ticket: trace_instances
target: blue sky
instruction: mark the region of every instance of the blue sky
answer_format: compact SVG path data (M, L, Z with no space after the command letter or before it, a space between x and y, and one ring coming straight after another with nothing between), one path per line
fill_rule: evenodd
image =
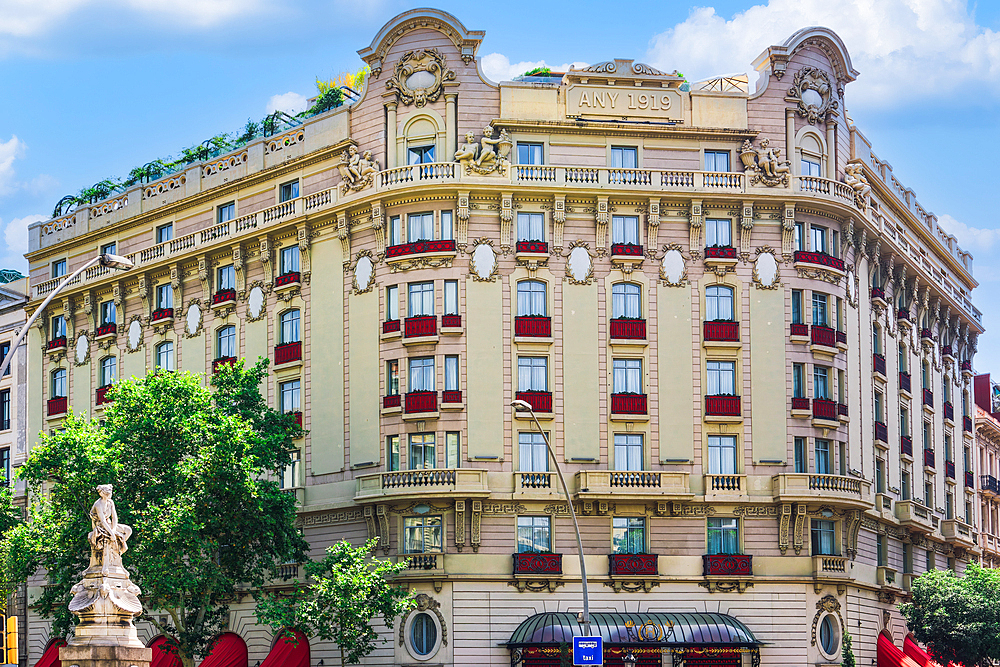
M232 132L276 106L294 106L315 93L314 79L361 67L356 51L367 45L383 23L399 12L428 3L375 0L0 0L0 266L23 269L27 223L50 215L56 200L106 177L120 176L152 159L172 155L219 132ZM997 216L996 158L1000 155L1000 2L967 3L962 0L763 0L757 3L728 0L697 5L664 1L609 6L606 2L539 3L510 0L503 3L438 2L433 5L456 15L468 28L488 31L480 50L486 71L495 78L513 76L540 62L555 67L624 57L683 72L692 80L745 71L755 56L805 25L826 25L841 34L861 75L846 91L847 108L880 157L893 165L896 174L975 257L975 274L981 285L973 295L990 331L980 342L976 370L1000 372L1000 226Z

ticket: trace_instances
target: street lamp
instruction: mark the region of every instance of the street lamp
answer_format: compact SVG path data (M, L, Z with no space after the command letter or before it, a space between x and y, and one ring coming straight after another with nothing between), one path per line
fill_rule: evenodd
M577 542L582 582L583 608L581 623L586 637L591 635L588 586L585 562L582 546L582 540L574 507L565 479L557 458L545 433L536 417L531 404L523 400L514 400L510 405L518 412L528 412L542 436L546 446L547 451L553 462L563 490L567 500L567 504L573 523Z
M622 659L623 661L624 667L636 667L637 662L638 660L631 647L628 647Z
M54 289L37 309L21 329L17 337L12 343L7 355L0 363L0 378L4 375L19 345L27 334L31 326L52 300L63 288L87 269L98 263L103 267L124 270L134 268L134 263L126 257L105 253L97 256L68 276Z

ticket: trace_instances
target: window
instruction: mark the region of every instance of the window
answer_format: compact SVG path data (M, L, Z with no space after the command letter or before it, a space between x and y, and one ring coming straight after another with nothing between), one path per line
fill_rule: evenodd
M619 471L640 471L644 469L643 439L642 434L614 434L614 443L615 469Z
M517 315L531 317L543 317L547 314L546 291L546 283L534 280L523 280L517 283Z
M950 462L954 462L953 454L952 439L950 434L946 433L944 436L944 441L945 457L946 461Z
M444 391L459 391L459 357L456 355L447 355L444 359L444 372L445 376L444 381Z
M922 388L927 389L931 388L930 381L930 368L928 362L923 362L921 372Z
M440 238L444 240L454 240L454 235L453 216L452 211L441 211L441 233Z
M403 552L410 553L442 552L443 532L442 518L438 516L421 516L417 517L404 517L404 539Z
M540 392L547 392L547 357L518 357L518 391L527 392L533 391Z
M801 176L821 177L821 166L819 162L815 160L811 160L803 157L801 161Z
M929 478L925 478L924 489L924 505L928 508L934 508L934 491L933 482L930 481Z
M523 165L540 165L544 164L543 157L543 143L526 143L518 142L517 147L517 152L518 164Z
M217 207L217 224L221 224L229 221L235 219L235 202L230 202Z
M418 469L431 469L436 467L435 438L435 434L431 433L424 433L422 434L410 434L409 441L408 463L411 470Z
M792 320L792 324L802 324L803 320L802 315L802 294L801 290L792 290L791 300Z
M10 422L11 410L10 389L5 389L0 392L0 431L10 430L11 426Z
M431 212L423 213L409 214L407 224L407 241L411 243L419 241L430 240L434 240L434 214Z
M924 449L932 449L931 438L931 427L930 423L925 421L923 424L923 431L922 436Z
M737 452L736 437L731 435L709 435L708 440L708 473L715 475L728 475L737 474Z
M842 369L838 369L837 374L837 390L838 402L842 404L846 404L846 386L845 373Z
M903 573L913 573L913 545L909 543L903 543Z
M8 342L0 343L0 364L5 359L10 352L11 347L11 343L9 340ZM5 370L3 376L5 377L11 375L12 371L13 359L11 363Z
M813 555L837 555L835 540L835 525L833 521L812 519L811 524L812 550Z
M838 442L839 474L842 476L848 476L847 457L847 443L842 441Z
M925 553L925 569L928 571L936 569L935 557L932 549L927 549Z
M388 229L388 237L387 241L390 246L398 245L402 244L402 225L400 216L394 216L390 218Z
M67 373L66 369L55 369L51 374L50 398L65 397L67 396Z
M411 626L410 638L410 642L414 652L421 656L429 655L433 651L437 641L437 627L431 615L425 612L421 612L415 615L414 620Z
M612 318L642 319L641 300L641 288L639 285L630 283L617 283L612 286Z
M104 387L113 384L116 378L116 357L112 356L103 358L100 362L99 377L99 386Z
M733 288L725 286L713 285L706 288L706 321L733 321L734 317Z
M815 326L828 326L828 296L822 293L812 292L812 324Z
M882 392L878 390L874 390L874 417L876 422L885 423L884 412L884 400Z
M172 341L166 341L157 345L155 349L155 364L157 368L167 371L171 371L175 370L174 357L174 345Z
M284 382L279 385L280 401L280 411L283 413L294 413L300 411L300 380L296 379L290 381Z
M902 500L909 500L911 496L911 475L909 469L904 469L901 473L901 491L900 495Z
M835 656L839 648L840 642L833 615L826 614L820 623L819 633L820 645L822 652L829 656Z
M899 368L900 372L907 372L907 360L908 356L906 352L906 348L905 344L900 344L898 352L898 360Z
M446 280L444 283L444 315L459 315L458 300L458 281L454 280Z
M612 216L612 244L625 244L640 245L639 232L639 220L638 216Z
M105 255L105 254L112 255L116 254L116 242L112 242L102 245L100 248L100 254Z
M116 322L116 306L113 300L101 302L100 309L100 316L101 326L111 324Z
M828 254L827 239L827 229L824 227L812 225L810 228L812 247L813 252Z
M872 336L873 354L882 354L882 345L881 330L877 324L873 326L872 332Z
M738 519L734 517L710 517L707 521L707 549L709 554L740 554L739 528Z
M517 516L517 543L518 553L551 553L551 518L547 516Z
M729 361L707 361L708 383L708 395L717 396L724 395L731 396L735 396L735 362Z
M400 468L400 460L399 435L392 435L386 437L386 465L388 471L398 471Z
M875 480L876 492L883 494L886 492L885 475L885 461L881 458L876 458Z
M217 274L217 291L232 290L236 288L236 280L235 267L232 265L218 267Z
M544 215L540 213L523 213L519 212L517 216L517 241L527 241L540 242L544 241Z
M616 394L621 394L625 393L634 394L642 394L642 359L613 359L613 387L612 392Z
M281 276L300 271L300 250L298 245L293 245L281 249L280 258L280 268Z
M947 403L951 403L950 387L950 383L947 376L943 379L942 386L942 400Z
M887 553L886 555L887 546L884 534L878 534L876 543L877 551L876 555L878 566L885 566L887 559Z
M794 453L795 473L807 473L806 439L801 437L796 437L794 440Z
M283 467L280 483L280 488L285 489L294 488L300 486L299 479L299 471L301 464L301 454L299 450L294 450L289 452L290 460L288 464Z
M460 467L460 432L446 432L445 467L450 469Z
M156 309L160 310L173 308L173 287L169 284L164 284L156 286Z
M399 361L395 359L386 362L386 395L391 396L399 395Z
M545 472L549 471L548 462L548 453L543 434L538 432L520 432L518 436L519 440L519 466L521 472Z
M232 358L236 357L236 329L234 325L229 325L218 330L217 335L217 359L228 358Z
M408 148L408 154L407 163L411 165L434 163L435 159L435 145L427 145L425 146L414 146Z
M299 198L299 181L297 180L280 185L279 190L279 202L284 202Z
M284 344L289 343L300 342L300 312L297 308L285 312L280 315L280 343Z
M840 236L838 231L834 230L831 233L830 253L829 254L835 257L840 257Z
M409 361L409 392L426 391L435 391L435 378L434 357L424 357L422 358L411 358Z
M832 466L830 446L830 440L822 439L817 438L815 441L815 465L817 474L832 474Z
M706 219L706 247L732 247L731 228L731 219Z
M434 305L434 282L421 282L408 284L409 295L408 314L409 317L422 316L432 316L435 314Z
M399 320L399 302L398 286L394 285L386 288L386 321Z
M641 517L613 517L613 524L612 545L614 554L638 554L645 553L645 519Z
M805 250L805 238L804 236L805 232L803 223L797 222L794 227L794 251L801 251Z
M705 163L704 170L710 172L730 172L730 153L727 151L712 151L706 150L704 153L704 161Z
M5 486L9 486L11 478L10 471L10 452L9 448L0 449L0 477L0 482Z
M60 315L52 317L51 324L51 336L52 340L66 337L66 322L64 316Z
M954 494L949 490L946 494L946 520L950 520L954 519Z
M58 278L67 275L67 261L64 259L61 260L57 260L52 263L52 278Z
M636 147L612 147L611 148L611 168L635 169L638 165L638 161L637 157L638 151Z
M904 407L900 407L900 432L901 436L906 437L910 435L910 422L908 408Z
M157 244L163 243L173 239L173 223L166 223L168 224L161 225L156 228L155 235Z

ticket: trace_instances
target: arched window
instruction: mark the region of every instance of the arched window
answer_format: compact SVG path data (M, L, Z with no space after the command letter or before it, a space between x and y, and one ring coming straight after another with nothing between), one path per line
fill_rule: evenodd
M725 286L709 286L706 292L706 321L734 321L733 298L733 288Z
M280 323L281 327L280 338L280 343L284 344L298 342L301 340L300 335L300 312L297 308L285 312L280 315Z
M801 158L801 176L822 177L823 148L821 140L818 136L812 133L807 133L797 141Z
M630 283L617 283L612 286L612 318L616 318L642 319L641 298L641 289L639 285Z
M237 356L236 351L236 328L232 324L219 329L217 333L217 359L228 358L234 358Z
M157 345L155 349L155 366L159 369L170 371L175 370L174 359L174 345L172 341L166 341Z
M67 397L67 373L66 369L59 368L52 371L51 375L50 398L63 397Z
M116 357L112 356L104 357L100 362L100 368L99 387L105 387L113 384L116 378Z
M545 317L547 314L546 297L546 283L535 280L524 280L517 283L517 316L526 316Z

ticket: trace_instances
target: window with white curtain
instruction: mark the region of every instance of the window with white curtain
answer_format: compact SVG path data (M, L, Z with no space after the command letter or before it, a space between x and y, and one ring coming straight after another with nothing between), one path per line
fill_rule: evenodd
M628 393L635 394L642 394L642 359L613 359L613 393L618 394Z
M640 471L644 469L643 434L614 434L615 470L622 471Z
M424 240L433 240L434 236L434 215L432 211L425 213L416 213L408 215L407 241L411 243Z
M549 471L548 455L547 448L542 433L536 432L520 432L518 436L519 440L519 467L521 472L545 472Z
M630 283L617 283L612 286L612 318L620 318L641 319L642 315L641 304L641 288L639 285Z
M546 283L535 280L523 280L517 283L517 316L543 317L547 315L546 298Z
M427 282L411 283L408 286L409 294L408 317L423 316L432 316L435 314L434 303L434 284L431 280Z
M715 396L725 395L732 396L736 395L735 390L735 362L729 361L708 361L707 366L708 384L707 382L708 395Z
M517 216L517 241L531 241L540 242L544 241L544 215L541 213L527 213L519 212Z
M733 288L726 286L713 285L706 288L706 321L733 321L734 317L733 298L734 293Z
M435 384L434 357L409 358L409 370L408 375L410 392L425 391L435 391Z
M612 216L612 244L626 244L639 245L639 220L638 216Z
M518 391L533 391L544 392L548 391L547 384L547 357L518 357Z
M737 437L730 435L709 435L708 440L708 473L715 475L732 475L738 473Z

